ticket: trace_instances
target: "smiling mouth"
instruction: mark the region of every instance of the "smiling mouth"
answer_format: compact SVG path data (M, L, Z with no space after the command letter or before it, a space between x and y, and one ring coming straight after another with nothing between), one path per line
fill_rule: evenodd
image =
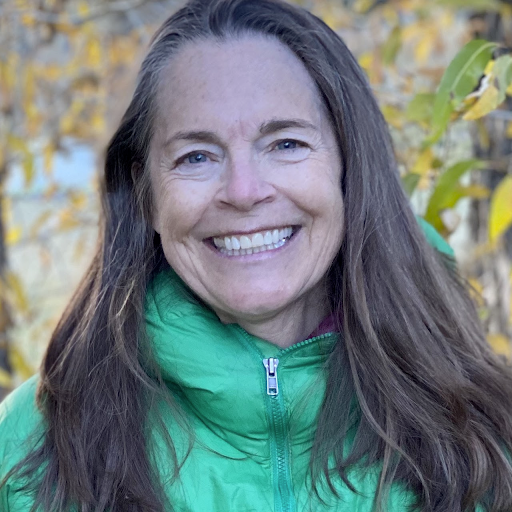
M215 249L224 255L229 256L236 256L256 254L260 252L272 251L283 247L297 232L301 226L286 226L280 228L240 235L231 235L223 237L214 237L207 240Z

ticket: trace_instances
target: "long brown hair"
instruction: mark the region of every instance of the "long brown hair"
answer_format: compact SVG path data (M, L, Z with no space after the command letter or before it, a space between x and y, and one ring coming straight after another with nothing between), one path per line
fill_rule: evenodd
M145 164L152 133L160 72L186 42L202 39L226 39L253 32L278 39L298 56L316 83L336 133L341 152L342 176L340 186L344 197L346 230L342 247L331 269L331 303L342 336L328 360L328 384L319 417L310 468L317 493L322 476L335 494L333 478L341 478L351 487L347 474L356 466L382 466L375 503L382 504L392 482L400 482L416 493L418 508L425 512L473 511L478 503L495 512L512 510L512 468L505 454L512 453L512 381L510 369L488 347L474 307L454 267L428 245L402 191L388 131L362 70L339 37L320 20L304 10L277 0L193 0L164 23L155 36L140 71L137 89L122 121L108 148L102 193L103 222L97 254L73 300L54 333L42 367L38 401L47 422L45 437L17 469L25 476L43 475L35 480L36 503L48 511L64 511L72 503L82 511L160 511L173 505L165 502L145 439L144 427L156 396L167 396L168 407L174 406L151 364L150 345L142 333L146 284L166 265L159 239L150 226L151 196ZM343 448L348 435L354 435L351 453L344 455ZM174 456L175 474L180 465Z

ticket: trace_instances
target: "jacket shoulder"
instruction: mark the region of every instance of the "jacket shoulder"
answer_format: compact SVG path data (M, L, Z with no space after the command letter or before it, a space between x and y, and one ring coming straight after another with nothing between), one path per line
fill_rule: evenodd
M43 417L36 404L36 393L38 381L38 376L34 376L28 380L8 395L0 405L0 510L8 512L20 512L30 510L33 501L24 493L16 490L22 483L9 475L10 471L29 453L40 440L44 429ZM7 482L3 480L8 476Z
M30 449L27 445L30 443L32 437L42 433L43 417L36 404L36 392L38 381L38 376L34 376L28 380L8 395L0 405L0 479L4 478L6 473L26 455Z
M417 221L423 232L427 240L431 246L440 252L445 254L455 260L455 254L452 248L446 241L437 231L433 226L420 216L416 216Z

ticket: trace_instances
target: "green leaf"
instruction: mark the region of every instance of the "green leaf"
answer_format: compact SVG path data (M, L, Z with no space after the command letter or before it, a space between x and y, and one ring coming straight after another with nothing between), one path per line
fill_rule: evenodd
M489 222L489 238L491 243L494 242L512 226L512 175L507 175L500 183L496 189L491 199Z
M506 98L506 90L512 82L512 56L508 54L499 57L495 62L493 68L492 73L496 78L499 93L498 100L498 105L502 103Z
M497 11L501 9L500 3L496 0L436 0L435 3L444 7L461 9L482 10L489 11L493 10Z
M476 199L487 199L490 195L490 190L486 187L482 185L476 184L472 184L467 186L460 186L461 193L461 197L470 197Z
M405 114L407 121L420 122L431 120L435 96L435 94L431 93L419 93L411 100L407 106Z
M452 61L444 73L434 101L431 130L431 134L424 144L430 145L436 142L442 136L446 129L451 115L461 103L465 97L473 91L478 84L487 64L491 60L496 44L482 40L473 40L464 46Z
M475 184L467 186L462 186L457 183L450 192L446 194L443 202L440 206L437 214L440 218L442 211L454 208L460 199L467 197L478 199L488 198L491 192L485 187Z
M447 169L439 178L432 194L430 198L424 218L437 229L443 231L443 223L438 214L444 209L453 207L464 195L464 188L459 185L460 178L467 172L472 169L479 168L482 166L482 162L476 159L465 161L461 161Z
M411 197L413 193L416 188L421 177L420 175L413 173L408 173L402 177L402 185L408 197Z
M402 31L400 26L395 26L391 32L388 38L381 48L383 63L389 66L394 62L402 44Z

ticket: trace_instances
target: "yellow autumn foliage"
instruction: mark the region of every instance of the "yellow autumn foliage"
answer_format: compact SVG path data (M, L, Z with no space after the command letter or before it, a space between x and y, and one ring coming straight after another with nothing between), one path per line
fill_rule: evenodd
M504 232L512 226L512 175L507 175L498 186L492 198L489 219L489 238L492 243L496 241Z
M40 3L35 0L13 0L9 8L18 15L22 29L31 34L26 52L0 35L0 110L6 118L0 124L0 169L7 165L7 171L22 173L24 183L30 187L42 173L47 181L41 193L47 201L60 193L65 199L59 211L43 210L35 216L29 228L22 228L12 217L13 206L10 200L3 201L3 218L8 225L5 242L15 247L26 239L39 239L52 225L57 233L72 232L83 225L81 214L90 203L84 191L62 191L54 179L55 163L69 139L96 148L104 147L119 84L130 75L159 19L150 27L141 22L129 30L115 32L105 18L89 18L99 3L82 0L44 0L45 7L56 15L51 25L41 20ZM437 113L435 104L449 63L455 56L455 46L461 49L467 41L467 32L458 34L455 29L463 14L443 1L417 0L391 0L381 3L370 0L356 0L350 10L337 0L315 0L306 3L332 27L347 36L348 45L354 44L359 62L366 73L396 138L396 155L402 176L412 194L424 195L436 190L448 171L463 160L455 156L456 137L443 138L459 121L476 126L483 146L492 142L482 120L502 104L504 94L512 95L512 83L504 84L505 71L498 77L491 50L482 46L452 73L451 90L437 103L445 109ZM491 194L488 228L489 244L475 252L475 257L486 257L498 248L503 235L512 223L512 176L506 177L494 192L476 183L461 183L460 175L439 194L441 210L432 209L446 235L450 232L440 215L464 198L486 198ZM9 301L17 316L26 318L36 308L22 279L11 272L0 287L0 298ZM16 373L25 377L34 370L15 343L11 359ZM511 356L510 344L504 335L494 334L488 340L497 352ZM67 50L55 55L51 53L52 35L61 39ZM437 114L440 121L437 139L428 140ZM84 252L84 239L79 237L73 252L76 258ZM512 8L505 6L499 13L512 25ZM51 264L52 253L42 246L41 256L47 266ZM0 369L0 386L9 386L10 376ZM38 47L47 48L45 61L38 58ZM512 138L511 121L504 124L506 136ZM471 281L481 292L482 284L474 274ZM488 75L488 81L479 80L479 75Z
M489 85L482 94L482 95L470 109L464 114L463 119L466 120L475 120L480 118L484 116L497 108L499 104L498 97L499 99L499 90L493 85Z

